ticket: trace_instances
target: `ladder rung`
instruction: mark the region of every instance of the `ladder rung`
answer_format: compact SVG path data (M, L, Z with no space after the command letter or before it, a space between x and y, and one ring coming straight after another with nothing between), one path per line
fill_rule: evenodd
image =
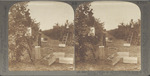
M68 36L68 34L64 36L63 35L62 43L66 44Z

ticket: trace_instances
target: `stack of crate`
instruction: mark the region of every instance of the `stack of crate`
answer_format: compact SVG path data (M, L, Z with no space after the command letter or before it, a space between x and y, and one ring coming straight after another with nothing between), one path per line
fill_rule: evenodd
M117 64L122 58L122 62L125 63L137 63L138 62L138 58L136 57L131 57L129 56L129 52L118 52L114 54L113 54L106 59L110 60L112 65L113 65Z
M43 59L48 61L48 65L50 65L54 63L55 62L66 64L73 64L74 62L74 55L73 54L69 54L67 57L64 52L52 52L54 53L47 55L48 56L44 57L45 58Z

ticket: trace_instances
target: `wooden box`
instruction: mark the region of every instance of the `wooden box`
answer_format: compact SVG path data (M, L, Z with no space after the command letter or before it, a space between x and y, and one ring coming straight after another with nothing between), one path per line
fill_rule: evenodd
M117 52L118 56L122 57L121 58L125 57L129 57L129 52Z
M123 63L137 63L138 62L138 58L136 57L123 57Z
M40 46L35 46L35 52L34 56L35 54L35 59L41 59L41 55Z
M53 52L53 55L57 58L65 57L65 53L63 52Z
M74 63L74 59L69 57L61 57L63 58L59 58L59 63L69 64L73 64Z

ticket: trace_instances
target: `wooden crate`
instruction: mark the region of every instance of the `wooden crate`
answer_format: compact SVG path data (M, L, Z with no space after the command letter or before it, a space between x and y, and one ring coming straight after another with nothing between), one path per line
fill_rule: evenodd
M74 59L69 57L61 57L63 58L59 58L59 63L69 64L73 64L74 63Z
M131 43L124 43L123 46L128 47L132 46L129 44Z
M65 53L63 52L53 52L53 55L57 58L65 57Z
M65 54L65 57L69 57L74 58L74 54Z
M136 57L123 57L123 63L137 63L138 62L138 58Z
M118 56L122 57L121 58L125 57L129 57L129 52L117 52Z
M56 58L57 57L53 56L49 59L48 60L48 65L52 65L56 60Z
M99 46L98 55L99 53L99 59L105 59L105 53L104 46Z
M115 65L120 61L121 57L119 56L117 55L119 54L114 53L116 54L113 54L106 59L108 59L110 64L113 65Z
M46 62L43 62L47 64L45 65L51 65L56 61L56 57L52 54L48 54L48 55L43 58L43 60Z
M35 59L41 59L41 53L40 48L41 50L40 46L35 46Z
M58 46L62 48L66 47L66 44L59 44Z
M112 61L112 65L113 65L117 64L120 60L121 58L118 56L117 56L113 58Z

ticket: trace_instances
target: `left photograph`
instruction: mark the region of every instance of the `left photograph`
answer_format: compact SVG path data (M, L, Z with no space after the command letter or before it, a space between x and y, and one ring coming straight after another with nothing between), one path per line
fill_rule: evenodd
M66 3L62 2L48 1L30 1L28 2L20 2L16 3L10 7L8 15L8 26L9 24L8 33L8 56L9 68L8 66L9 71L66 71L70 70L70 71L75 69L74 66L74 22L73 24L74 16L74 11L70 5Z

